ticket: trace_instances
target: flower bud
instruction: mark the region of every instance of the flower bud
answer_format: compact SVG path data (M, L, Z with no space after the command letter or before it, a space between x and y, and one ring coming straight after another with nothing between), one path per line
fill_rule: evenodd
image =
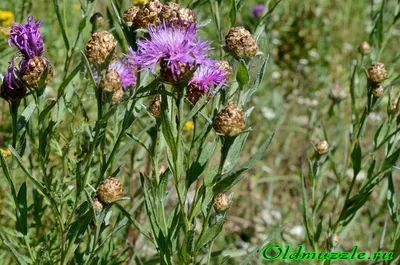
M95 13L94 13L90 19L91 24L94 25L99 26L97 27L102 27L104 24L105 23L104 18L102 14L98 12L97 12Z
M377 97L381 97L383 95L384 91L384 89L382 85L378 85L372 88L372 92L373 96Z
M114 177L110 177L101 182L97 190L97 196L100 201L107 204L114 202L120 199L124 196L123 187L119 180L120 179L118 179Z
M371 47L369 43L365 41L361 43L358 48L359 53L363 55L369 54L371 51Z
M30 59L29 60L23 68L22 70L21 68L22 79L28 86L34 88L38 88L40 79L46 68L48 65L48 71L47 76L44 84L48 84L52 79L54 74L53 70L51 66L46 59L42 56L37 56Z
M309 104L310 108L314 109L318 107L319 103L317 99L312 99Z
M159 14L159 17L160 21L166 20L169 24L174 24L178 23L183 25L186 26L191 23L195 23L196 19L195 15L193 11L187 8L184 8L175 3L171 2L168 2L162 6L162 8Z
M327 141L324 140L319 142L315 145L315 148L316 152L320 155L322 155L328 152L329 150L329 145Z
M337 233L333 234L332 238L332 242L334 246L337 246L339 244L340 240L340 239Z
M91 38L86 46L86 55L89 61L89 62L94 63L100 64L105 62L106 59L115 46L115 39L113 35L106 31L100 30L95 32L94 32L91 37Z
M121 78L120 77L117 71L113 70L107 70L103 76L100 82L100 87L104 90L108 92L112 92L113 93L117 91L121 88L122 84Z
M249 31L242 27L232 27L228 33L225 38L226 47L228 51L233 53L237 56L242 57L248 57L255 56L259 49L256 41L253 37Z
M123 17L123 18L125 22L133 22L136 16L136 15L140 9L140 8L136 6L133 6L131 7L124 12Z
M231 82L233 79L233 72L232 68L229 63L229 62L222 60L215 63L215 64L224 74L225 72L225 79L227 83Z
M99 198L94 198L93 203L93 207L96 213L97 213L101 212L103 208L103 204L97 199Z
M225 194L219 194L215 197L214 201L214 205L213 205L216 212L221 213L225 212L229 207L231 202L229 196L228 196Z
M118 89L118 90L114 92L112 98L111 102L115 104L116 103L120 101L124 93L124 91L122 89Z
M180 73L176 73L178 71L175 71L176 75L172 72L171 68L168 67L168 62L165 60L161 60L160 67L160 72L161 76L164 80L165 81L169 83L175 83L183 78L186 73L190 71L190 67L189 64L185 63L179 63Z
M157 119L161 117L161 97L160 95L156 95L150 102L149 104L148 111Z
M147 29L149 24L153 24L157 22L160 11L161 11L162 5L158 0L153 0L143 6L137 13L133 21L134 28L138 28Z
M391 110L394 112L397 110L398 98L394 98L393 100L392 98L391 105Z
M218 112L213 122L213 126L216 132L223 134L227 136L234 136L241 132L245 129L244 113L242 109L237 107L235 101L231 101L226 104L222 110Z
M387 76L387 72L383 63L379 63L379 62L371 65L371 66L368 70L369 76L371 81L375 83L379 83L385 80Z

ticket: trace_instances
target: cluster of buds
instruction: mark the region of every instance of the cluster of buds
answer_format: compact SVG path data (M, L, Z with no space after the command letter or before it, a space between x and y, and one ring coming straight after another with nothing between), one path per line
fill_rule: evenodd
M238 134L244 130L245 126L244 113L242 109L238 107L234 101L231 101L226 104L222 110L217 113L213 121L213 126L216 132L222 134L226 136L234 136Z
M368 70L369 77L371 82L372 82L372 88L371 93L376 97L380 97L384 94L384 89L380 83L384 81L385 80L387 76L387 72L383 63L377 63L371 64L371 66Z
M120 183L119 179L118 179L114 177L110 177L101 182L97 190L96 194L98 199L101 203L108 204L112 203L124 197L124 193L122 184Z
M329 143L325 140L318 142L314 147L316 152L318 155L322 155L326 154L329 150Z
M226 49L231 53L239 57L248 57L255 56L259 49L256 41L253 37L249 31L242 27L232 27L228 33L225 38Z
M123 17L125 22L132 23L133 28L138 29L147 29L150 24L156 24L160 21L165 21L170 24L174 24L178 23L182 25L186 26L191 23L196 23L196 17L193 11L187 8L182 7L178 4L173 2L169 2L163 5L157 0L152 0L144 5L140 8L136 6L131 7L125 11Z
M231 203L231 200L228 195L224 194L218 194L214 199L214 205L213 203L214 208L217 213L224 213L229 207Z

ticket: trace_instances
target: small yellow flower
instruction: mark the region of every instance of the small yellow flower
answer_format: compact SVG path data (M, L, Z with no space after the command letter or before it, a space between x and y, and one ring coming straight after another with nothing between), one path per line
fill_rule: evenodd
M12 155L11 151L7 148L8 149L0 149L0 151L2 154L4 158L10 157Z
M193 121L189 121L185 124L184 129L186 131L192 131L194 129L194 125Z
M14 21L14 17L12 11L0 10L0 33L5 36L8 36L9 34L7 31L10 27Z
M149 1L145 0L132 0L133 5L143 5L147 3Z

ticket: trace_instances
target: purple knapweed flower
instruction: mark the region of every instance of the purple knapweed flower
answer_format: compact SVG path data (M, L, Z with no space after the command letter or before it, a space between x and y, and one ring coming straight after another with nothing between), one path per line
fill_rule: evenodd
M39 29L42 21L34 22L34 18L33 15L28 15L28 23L24 24L24 23L19 24L13 23L9 32L9 37L8 42L11 48L13 45L25 56L31 58L42 55L44 51L44 45L42 37Z
M265 8L264 4L259 4L254 6L249 9L252 14L257 18L261 17L261 16L263 13Z
M136 84L136 67L129 60L125 59L118 59L109 65L108 70L112 70L116 71L119 75L122 85L123 90L125 90L130 86Z
M212 85L213 85L217 87L227 86L226 79L226 73L222 72L217 66L213 65L209 65L203 64L198 67L195 72L192 78L189 82L189 86L194 85L199 89L203 91L212 93L214 92L210 90Z
M192 70L196 63L209 63L210 59L207 58L206 51L211 49L210 46L211 42L198 39L197 33L198 29L194 23L189 23L186 27L178 24L169 24L165 20L157 25L159 26L149 25L148 31L150 36L150 39L139 40L137 41L138 47L137 53L130 50L132 54L128 57L135 61L140 70L149 69L153 72L158 62L161 61L162 67L162 73L169 71L172 76L172 79L176 81L185 74L185 70Z
M19 69L14 66L15 60L14 58L10 63L8 68L5 74L2 85L0 87L0 96L5 99L8 100L14 100L14 101L22 99L26 94L26 87L24 83L21 79L21 75Z

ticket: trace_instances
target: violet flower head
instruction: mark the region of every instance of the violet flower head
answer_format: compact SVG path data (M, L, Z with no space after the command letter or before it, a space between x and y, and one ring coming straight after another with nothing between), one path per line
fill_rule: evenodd
M226 79L226 74L220 70L217 66L213 65L201 64L196 70L192 78L189 82L189 86L193 85L199 89L199 90L213 94L213 91L211 91L211 86L214 85L218 87L225 86L227 86Z
M15 59L13 59L13 60L10 64L4 77L2 85L0 87L0 96L5 99L8 100L19 100L23 98L26 94L26 87L21 79L21 75L19 71L14 65Z
M14 45L23 55L32 58L36 56L41 56L44 51L44 45L42 37L39 29L42 21L34 22L34 17L30 14L28 17L28 23L24 24L25 23L19 24L13 23L10 30L8 42L11 48Z
M254 6L249 9L252 14L257 18L260 18L263 13L265 8L264 4L259 4Z
M162 21L158 26L149 25L148 31L151 39L139 40L137 41L138 49L136 53L131 50L131 55L128 57L135 61L140 70L149 69L153 72L158 62L162 60L168 69L172 74L175 80L182 74L182 64L192 69L196 63L206 63L210 61L206 55L206 51L211 49L210 46L211 42L198 39L197 33L198 29L194 23L189 23L186 27L178 24L170 24L166 21Z
M126 59L118 59L109 65L108 70L112 70L116 71L119 75L122 85L123 90L125 90L130 86L136 84L136 68L131 62Z

